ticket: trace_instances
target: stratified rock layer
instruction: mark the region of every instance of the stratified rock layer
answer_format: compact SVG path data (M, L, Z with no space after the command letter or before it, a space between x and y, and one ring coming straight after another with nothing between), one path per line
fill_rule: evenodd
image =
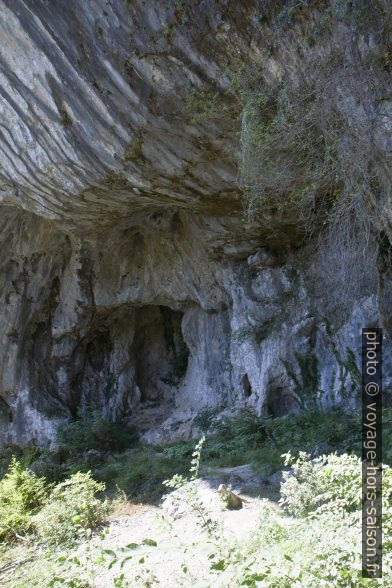
M150 442L195 434L191 419L205 406L225 411L247 405L277 415L299 408L298 386L323 407L343 401L352 405L357 402L360 328L379 321L379 306L387 331L391 320L388 309L389 265L382 268L380 298L373 292L358 296L345 320L323 316L321 298L309 268L314 247L301 241L303 231L299 218L274 216L250 222L243 216L237 169L241 105L232 78L240 66L257 61L264 39L258 2L155 2L104 0L82 2L2 0L0 4L1 55L0 196L0 442L43 445L53 441L58 423L67 418L84 417L90 409L99 409L109 419L135 421ZM387 130L390 120L387 108L378 144L388 152ZM278 55L270 68L279 77Z

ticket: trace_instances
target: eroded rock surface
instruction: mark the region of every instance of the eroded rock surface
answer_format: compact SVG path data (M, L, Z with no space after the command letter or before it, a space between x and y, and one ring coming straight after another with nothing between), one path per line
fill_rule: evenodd
M134 420L150 442L193 436L192 418L206 405L223 411L245 406L279 415L299 408L296 387L320 398L320 406L357 403L360 329L382 319L388 334L391 319L388 304L391 280L389 263L380 264L381 288L359 293L342 319L323 312L323 291L309 270L315 248L305 239L297 210L291 217L267 216L249 222L243 214L238 169L241 104L232 78L242 64L252 63L267 46L258 2L149 2L120 0L84 2L2 0L0 6L1 54L0 203L0 442L50 444L59 421L85 415L91 407L101 409L111 421ZM390 111L386 105L376 134L378 149L388 162ZM279 77L288 53L285 45L280 55L271 56L270 73ZM362 37L358 42L365 55L373 40ZM352 116L345 100L341 100L343 116ZM298 67L298 55L293 55L292 68ZM386 340L386 375L389 360Z

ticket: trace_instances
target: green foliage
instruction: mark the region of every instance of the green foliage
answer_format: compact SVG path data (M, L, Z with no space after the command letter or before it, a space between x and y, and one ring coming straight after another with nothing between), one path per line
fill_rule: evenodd
M266 544L275 543L280 543L283 541L288 539L290 535L288 528L276 517L276 509L273 508L268 501L265 501L263 507L262 513L263 517L263 525L258 530L257 540Z
M249 339L253 339L258 345L271 334L279 323L283 320L284 313L279 314L281 315L274 316L260 324L245 325L236 330L233 334L233 341L240 344Z
M21 448L17 446L10 446L0 449L0 479L6 472L14 457L18 461L23 468L28 468L45 452L41 448L33 447Z
M174 444L163 447L162 454L167 458L176 462L180 462L189 458L192 454L193 448L190 443L183 442L179 442Z
M322 465L319 457L314 465L310 460L310 456L304 452L300 452L298 458L292 458L290 454L286 454L286 458L285 465L291 464L294 471L294 476L284 471L284 482L281 488L281 498L280 503L287 512L295 516L304 516L318 505L319 497L322 491L321 477L319 475Z
M341 451L351 450L350 442L353 437L357 440L360 423L360 419L358 415L347 414L340 410L324 411L306 412L295 415L288 415L270 420L270 426L275 439L279 447L284 448L287 453L288 450L297 451L302 450L310 452L319 446L328 445Z
M204 434L206 434L217 426L217 418L218 408L211 408L207 407L199 411L193 422L196 427Z
M316 411L320 406L320 399L322 392L320 388L320 373L318 367L318 360L316 354L310 354L304 357L295 352L295 357L297 361L299 374L288 362L283 361L286 371L294 386L294 391L295 397L300 406L304 410Z
M308 411L298 414L293 414L275 418L260 417L249 411L242 411L237 416L224 420L220 426L218 433L207 438L203 451L205 461L214 466L233 466L251 463L257 471L264 475L268 475L281 468L282 464L281 454L290 450L296 454L301 450L318 454L333 450L341 452L358 450L357 443L360 424L359 416L347 414L339 410L329 411ZM389 447L386 440L384 446Z
M216 585L239 586L245 585L286 588L313 588L319 586L344 588L358 586L390 586L392 574L391 524L392 469L384 466L383 487L384 572L382 580L361 579L361 535L360 531L361 517L361 464L358 458L346 454L339 456L332 454L313 461L308 454L302 453L297 458L287 455L287 463L292 463L296 476L287 477L282 486L283 505L294 518L287 519L265 501L262 508L259 527L250 539L236 543L228 542L222 535L215 543L209 557L211 564L210 573L216 576Z
M191 115L191 121L196 124L202 123L210 119L214 119L220 115L222 111L222 105L219 93L209 90L194 90L186 96L185 111Z
M86 419L75 420L60 427L58 433L58 441L59 445L67 449L72 453L79 453L91 449L96 449L102 451L114 451L128 448L135 443L137 436L134 428L122 423L111 423L104 419L99 412L96 411L91 413Z
M392 568L392 469L385 466L383 474L383 493L384 577L382 581L362 580L360 571L361 545L360 522L361 467L358 458L352 455L336 455L322 449L323 445L332 445L342 452L360 432L360 418L337 411L305 413L267 420L247 412L225 420L219 432L193 447L190 442L173 444L164 448L140 446L118 454L105 455L106 466L111 465L112 471L107 473L109 479L133 470L134 463L140 478L127 480L144 497L150 493L147 476L151 475L160 495L163 480L171 477L168 487L178 489L179 498L186 501L200 527L208 535L199 541L197 534L181 568L185 585L199 581L198 571L188 561L204 557L203 580L206 586L247 586L275 588L312 588L319 586L344 588L365 585L371 588L390 587ZM114 586L155 585L160 581L159 574L149 566L148 557L162 547L151 538L120 547L106 548L99 555L95 535L93 551L88 547L96 519L83 515L80 520L71 505L79 505L86 479L83 474L73 492L66 493L67 484L59 487L54 516L47 522L46 536L67 526L57 565L48 551L41 559L41 569L35 568L35 561L23 564L17 580L9 583L10 587L19 588L29 585L80 588L94 585L97 565L112 569ZM282 505L290 519L266 500L261 503L260 522L248 537L228 538L219 522L200 498L195 480L199 476L202 454L203 462L227 464L234 456L244 463L259 457L261 465L274 464L275 469L283 465L275 457L290 450L286 462L294 466L295 476L287 476L282 485ZM390 445L392 408L384 411L384 443L386 448ZM31 518L44 520L48 498L44 498L43 509ZM84 545L77 545L78 552L70 551L75 538L84 539ZM327 454L314 459L301 450ZM58 516L58 509L69 507L68 517ZM67 520L72 522L73 529L69 532ZM130 576L128 564L133 568ZM164 469L168 474L162 479Z
M140 446L119 455L113 456L101 467L96 472L97 477L112 488L117 486L122 490L132 499L138 501L158 502L162 495L162 482L177 472L187 472L187 462L189 455L188 446L181 458L180 454L179 443L172 449L164 450L147 446Z
M217 521L211 517L202 500L201 500L196 482L199 475L201 460L201 454L205 440L204 435L196 445L192 455L191 464L188 477L182 475L176 474L162 483L167 487L179 490L177 498L180 500L185 500L202 528L210 538L216 537L219 532L219 526Z
M189 8L183 0L175 0L174 5L175 3L175 14L181 25L184 25L189 24L190 18Z
M370 114L360 114L364 104L378 104L378 87L387 87L390 74L391 54L391 15L388 3L383 0L372 2L347 2L340 0L318 3L290 1L264 4L260 14L265 20L259 58L242 70L237 92L242 98L240 177L245 207L249 216L254 217L268 229L271 219L279 226L297 227L293 236L316 237L315 250L318 258L313 271L326 307L347 312L354 297L375 288L376 271L363 276L363 265L370 267L375 263L377 237L372 233L385 225L382 201L388 198L390 187L383 169L388 155L374 152L371 137L374 122ZM355 96L356 107L351 109L342 108L342 96ZM363 53L362 45L364 37L373 39L373 45ZM344 41L349 30L353 53L348 54Z
M346 350L346 357L343 356L332 337L330 339L332 351L336 359L339 369L340 393L343 399L347 397L347 377L349 376L355 387L359 390L361 385L361 373L356 360L354 352L347 345Z
M205 442L205 437L203 436L196 445L192 453L191 465L189 471L191 475L189 479L188 479L181 475L177 474L171 478L163 481L163 484L168 487L175 488L179 488L183 486L186 482L194 480L198 478L200 468L201 454L202 449Z
M206 461L215 466L235 466L247 463L252 463L261 471L267 475L280 467L281 461L280 454L275 445L269 418L259 417L250 410L241 410L236 416L217 421L215 427L216 434L207 438L203 452Z
M85 529L92 529L103 522L108 513L108 503L99 499L96 495L105 489L105 485L97 482L92 478L90 473L83 473L79 472L67 480L57 485L51 493L47 502L34 518L34 524L39 540L48 545L69 545L75 542Z
M339 456L335 454L324 456L311 460L310 455L304 452L300 452L298 457L294 458L290 453L286 454L286 465L291 464L295 475L285 472L281 492L282 497L280 503L287 512L295 516L305 516L314 511L318 513L328 511L336 515L342 511L348 513L361 509L361 459L353 455L344 454ZM390 473L384 477L384 489L390 496L392 489L390 478Z
M143 547L145 552L146 546L154 550L158 545L156 541L152 539L145 539L140 543L130 543L118 550L108 549L104 549L102 553L107 567L109 570L118 564L121 571L129 561L133 559L139 563L144 563L144 557L141 559L138 550ZM130 584L126 578L124 573L121 573L119 577L114 578L113 584L117 587L130 587ZM149 584L143 584L143 586L147 586Z
M248 448L255 448L259 447L265 442L268 437L269 425L269 419L260 417L250 409L242 409L235 418L223 420L220 425L220 435L227 440L231 439L235 440L236 446L243 449Z
M29 472L14 458L4 478L0 482L0 541L11 541L17 539L19 535L23 536L31 530L32 522L32 516L44 503L47 497L48 489L43 478L38 478L34 474Z

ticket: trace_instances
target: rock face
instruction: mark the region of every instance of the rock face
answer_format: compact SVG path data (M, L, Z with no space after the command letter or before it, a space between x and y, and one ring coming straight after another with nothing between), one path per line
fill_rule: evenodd
M241 65L255 62L268 42L258 2L205 1L151 2L121 0L82 2L2 0L0 14L2 48L0 75L1 100L0 157L0 443L47 444L53 441L59 421L85 416L92 407L114 421L133 420L151 442L195 435L191 419L205 406L227 411L244 405L279 416L313 401L324 407L342 402L354 406L358 400L358 373L361 327L382 322L387 336L391 335L389 244L380 256L379 285L357 293L344 317L323 311L323 289L312 273L314 246L305 237L298 210L287 217L267 214L248 222L243 213L238 171L241 102L232 78ZM391 118L390 104L382 97L384 109L377 133L378 148L389 162ZM272 58L270 69L279 77L288 52L286 46ZM388 234L391 209L385 202L385 226L376 228ZM359 35L355 47L372 46L373 38ZM357 110L347 111L349 96L341 97L344 116L356 116ZM387 371L389 342L385 341L384 357ZM291 66L299 65L296 53Z

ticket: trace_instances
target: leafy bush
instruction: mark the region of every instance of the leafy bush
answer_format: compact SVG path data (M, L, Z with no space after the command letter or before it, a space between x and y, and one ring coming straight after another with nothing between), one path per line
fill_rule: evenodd
M291 464L295 475L285 472L283 473L284 481L281 488L281 504L288 513L297 516L305 516L314 511L318 512L331 511L335 513L343 511L349 513L359 510L361 506L361 491L362 487L361 474L361 459L353 455L344 454L339 456L335 454L324 456L311 460L310 455L301 451L296 459L290 453L286 455L285 465ZM392 472L391 468L386 468L383 480L384 499L388 501L388 497L392 494L392 485L391 480Z
M175 444L164 447L162 453L166 457L175 461L180 461L184 460L188 458L192 455L193 447L191 443L180 442Z
M261 541L267 544L272 543L279 543L289 538L289 532L288 530L277 517L276 511L266 499L263 504L262 515L262 523L259 528L257 537L257 541Z
M79 453L91 449L95 449L103 451L116 451L128 448L135 443L137 436L134 428L124 424L112 423L105 420L99 412L92 412L86 420L75 420L60 427L57 438L59 445L64 447L74 453Z
M184 452L183 458L179 454L179 444L171 451L159 451L155 448L142 446L128 451L120 456L116 456L97 471L97 477L111 485L116 485L128 495L132 500L155 502L159 501L163 493L162 482L177 472L187 472L188 451Z
M342 451L352 451L357 441L359 422L358 416L349 415L337 410L308 412L275 418L267 418L258 416L250 410L244 410L235 416L216 423L216 434L207 438L204 446L203 453L206 461L215 466L234 466L246 463L252 463L257 470L265 476L281 468L282 463L281 454L290 450L295 454L301 450L317 455L335 450Z
M318 505L323 488L322 480L320 474L322 467L322 458L317 458L313 464L310 460L310 456L304 452L300 452L298 458L294 458L289 454L286 455L285 465L291 464L294 472L293 476L287 472L283 472L284 480L281 489L281 498L280 503L287 512L295 516L304 516Z
M35 474L28 472L14 457L4 478L0 483L0 541L11 541L30 531L32 524L32 516L44 503L47 498L48 489L44 479L36 477Z
M34 516L34 524L39 540L48 545L71 544L77 539L81 531L85 529L91 529L103 522L108 513L108 503L99 499L96 494L105 490L105 485L92 479L91 474L79 472L54 488L47 502L38 514Z
M228 439L235 439L236 447L247 448L256 448L265 442L268 437L268 424L269 420L258 416L252 411L248 409L245 409L240 411L238 415L234 418L224 420L220 425L220 432L222 436Z
M18 446L13 446L11 445L0 449L0 479L5 475L14 457L21 465L23 469L29 468L41 455L45 451L40 448L32 447L22 448Z
M365 579L361 578L361 556L362 550L360 526L361 522L360 500L361 488L361 462L356 456L331 454L312 461L308 454L302 453L296 459L288 455L286 461L292 463L297 477L287 477L282 486L284 507L297 518L286 519L265 501L262 507L259 527L249 540L229 544L222 535L216 543L210 556L210 574L217 578L208 585L253 586L262 586L270 588L312 588L319 586L344 588L357 586L386 587L391 586L392 570L392 469L385 466L383 472L383 580Z
M322 450L323 454L333 449L337 449L346 450L351 449L349 442L351 438L357 439L360 422L358 415L349 415L340 410L306 412L295 415L289 415L277 418L271 419L269 423L270 430L278 445L287 452L290 448L292 451L301 450L309 452L313 451L322 445L330 445L331 447Z
M204 434L206 434L217 426L217 414L218 410L215 408L211 408L207 407L199 411L193 422L196 427Z

